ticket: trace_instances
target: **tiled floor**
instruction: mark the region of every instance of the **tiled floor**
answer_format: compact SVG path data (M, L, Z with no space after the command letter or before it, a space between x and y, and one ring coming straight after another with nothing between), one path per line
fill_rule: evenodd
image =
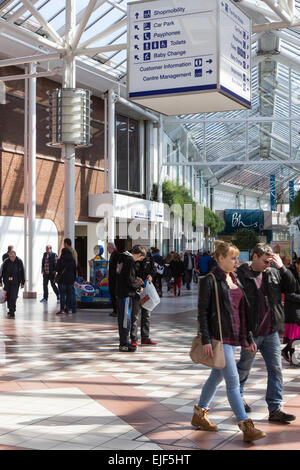
M210 414L211 419L219 425L219 433L209 433L197 430L191 426L190 421L194 404L209 373L208 369L193 364L189 357L189 348L196 329L196 285L193 290L175 298L167 295L152 315L152 338L159 343L156 347L142 346L133 354L122 354L118 350L117 320L108 315L108 310L83 310L74 315L55 316L57 306L53 297L48 304L41 304L37 301L19 299L16 320L5 319L5 305L0 307L0 449L95 449L159 450L234 449L300 449L300 368L284 367L284 399L286 409L297 415L297 420L289 425L278 425L267 421L267 408L264 400L267 373L260 355L258 353L248 384L246 396L254 411L249 415L267 434L266 438L254 444L244 444L226 397L225 385L221 384L214 400Z

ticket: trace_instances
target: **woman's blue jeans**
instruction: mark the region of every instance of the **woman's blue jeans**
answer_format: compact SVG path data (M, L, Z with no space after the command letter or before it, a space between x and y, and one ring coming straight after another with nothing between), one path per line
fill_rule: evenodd
M221 370L213 369L202 390L198 406L204 409L209 409L216 392L219 384L225 379L227 395L230 405L236 417L238 422L247 419L247 415L245 412L244 406L240 391L239 377L236 364L235 357L236 346L224 344L224 349L226 365L224 369Z

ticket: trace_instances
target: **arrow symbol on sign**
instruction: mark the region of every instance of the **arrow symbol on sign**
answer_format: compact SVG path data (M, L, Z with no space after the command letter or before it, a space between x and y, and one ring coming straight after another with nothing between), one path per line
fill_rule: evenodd
M135 25L135 29L138 30L139 30L139 26L137 25Z
M211 64L213 61L214 60L210 59L206 61L206 62Z
M135 16L137 20L139 17L139 13L136 13Z
M137 45L134 46L136 50L139 50L139 46Z
M139 40L139 36L137 35L135 35L134 38L135 40Z
M208 73L210 74L214 72L212 70L208 70L208 71L205 72Z
M139 61L139 56L135 55L134 58L134 59Z

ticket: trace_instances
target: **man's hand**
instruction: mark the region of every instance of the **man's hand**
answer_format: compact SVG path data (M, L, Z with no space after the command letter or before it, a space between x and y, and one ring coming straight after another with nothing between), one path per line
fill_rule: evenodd
M1 281L0 283L0 287L3 287L3 283Z
M144 282L141 278L137 277L136 280L140 285L144 285Z
M147 277L149 283L153 282L152 281L152 276L149 274Z
M251 354L255 354L257 351L257 346L255 342L254 342L250 344L248 343L246 343L245 349L247 349Z
M272 263L277 267L275 268L279 269L283 267L283 263L281 258L279 254L275 254L275 253L271 255L271 265Z
M24 288L24 284L21 284L21 289Z

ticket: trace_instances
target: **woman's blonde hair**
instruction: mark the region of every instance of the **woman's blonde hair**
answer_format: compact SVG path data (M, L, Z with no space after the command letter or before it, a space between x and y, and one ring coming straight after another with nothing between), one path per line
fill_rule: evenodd
M226 257L229 255L239 256L239 249L234 245L228 242L222 241L223 240L218 240L214 242L215 247L215 251L213 255L216 260L218 260L220 256Z

